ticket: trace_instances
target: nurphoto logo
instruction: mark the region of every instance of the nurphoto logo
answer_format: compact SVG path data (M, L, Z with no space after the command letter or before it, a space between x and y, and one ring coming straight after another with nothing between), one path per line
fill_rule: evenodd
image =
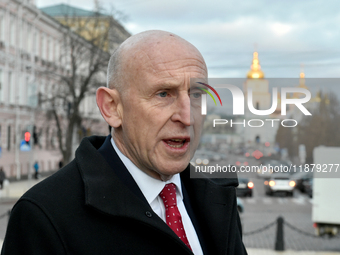
M234 116L247 115L247 112L253 115L262 116L257 119L249 119L249 117L241 121L233 119L228 120L226 119L213 119L213 128L217 125L224 125L230 122L230 126L237 125L243 125L245 128L247 123L249 127L253 127L255 128L264 126L266 122L272 127L274 127L276 122L281 124L284 127L293 127L297 126L298 122L295 118L283 119L282 117L278 117L278 111L280 116L287 116L287 109L293 107L294 107L305 116L312 115L310 111L303 105L307 103L311 100L311 92L305 88L299 87L272 87L271 92L267 92L270 102L264 107L261 108L253 106L257 104L259 91L256 91L256 87L247 87L244 91L238 86L231 84L222 83L218 84L210 85L206 82L200 82L196 81L195 84L204 85L196 88L206 92L201 95L201 115L207 115L207 95L209 95L213 100L217 107L217 103L213 94L214 93L217 97L222 107L222 101L220 95L224 95L226 93L221 93L221 89L227 89L231 94L233 100L227 100L224 102L232 102L232 113ZM292 97L293 94L299 94L299 97ZM265 119L265 116L271 116L271 118ZM220 94L215 89L220 89ZM276 118L273 118L273 113L275 113ZM245 111L246 106L248 111Z
M304 115L312 115L303 105L303 103L307 103L311 98L311 93L307 89L301 88L281 88L281 115L286 115L286 106L289 104L293 104L301 110ZM240 88L234 85L230 84L225 84L221 85L216 85L215 87L228 89L231 92L233 100L233 115L244 115L245 96ZM272 105L270 109L265 110L261 110L255 109L253 104L252 93L252 89L248 87L247 92L248 97L247 102L248 108L251 113L262 116L272 114L277 109L278 99L278 88L272 88ZM204 93L201 100L202 105L201 112L202 116L207 114L207 97ZM306 96L303 98L287 98L288 93L301 93ZM213 87L205 83L197 82L209 88L216 94L220 101L222 106L222 102L219 95ZM212 94L208 90L198 87L197 88L202 90L208 93L213 99L216 106L216 102Z

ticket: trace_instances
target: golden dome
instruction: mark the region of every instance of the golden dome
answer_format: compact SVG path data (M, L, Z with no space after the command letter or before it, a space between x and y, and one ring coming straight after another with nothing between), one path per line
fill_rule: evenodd
M313 102L319 103L323 101L326 105L330 104L330 100L328 94L327 94L322 95L324 94L320 91L319 90L316 94L316 96L310 100Z
M255 51L253 54L253 59L251 67L251 69L247 74L247 78L250 79L263 79L264 77L264 73L261 69L261 67L259 63L258 57L258 53Z
M324 100L325 98L325 103L328 105L330 102L330 98L329 100L328 94L325 94Z
M303 65L301 65L301 69L302 69L300 73L299 85L298 88L302 88L308 90L309 90L305 83L305 74L303 70ZM299 98L301 97L301 93L297 92L294 93L292 98Z
M321 99L322 94L321 96L321 91L318 91L315 98L317 102L321 102L321 101L322 97Z
M305 84L305 73L302 71L301 70L300 77L299 86L297 87L302 88L309 90L308 89L308 88Z

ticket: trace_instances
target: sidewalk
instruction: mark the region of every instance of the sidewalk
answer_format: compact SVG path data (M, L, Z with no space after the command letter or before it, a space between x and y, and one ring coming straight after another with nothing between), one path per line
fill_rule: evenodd
M4 189L0 191L0 204L1 201L18 199L20 197L30 188L41 181L47 177L43 177L37 180L33 179L31 180L13 181L4 187ZM276 251L272 250L253 248L247 248L248 255L340 255L340 252L323 252L303 251L295 251L289 250L281 252ZM0 248L1 250L3 240L0 237Z
M1 190L0 191L0 198L3 199L13 199L20 198L25 192L36 184L46 178L44 177L41 178L37 180L35 179L27 180L13 181L8 184L5 184L4 188Z
M261 249L249 248L247 248L248 255L340 255L340 252L322 252L304 251L297 251L289 250L280 252L278 251Z

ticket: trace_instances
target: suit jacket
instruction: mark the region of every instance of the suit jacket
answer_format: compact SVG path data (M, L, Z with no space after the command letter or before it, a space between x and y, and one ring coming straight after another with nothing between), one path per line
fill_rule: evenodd
M13 208L9 222L1 254L9 255L26 254L79 254L83 255L108 254L163 254L193 254L187 247L167 225L167 224L154 213L118 156L110 145L109 137L99 137L84 138L77 150L75 159L69 164L55 174L36 185L23 195ZM227 181L203 179L190 179L189 167L181 175L182 185L184 189L184 202L198 234L204 253L216 255L223 254L247 254L241 239L241 229L236 204L235 186L238 183L232 180Z

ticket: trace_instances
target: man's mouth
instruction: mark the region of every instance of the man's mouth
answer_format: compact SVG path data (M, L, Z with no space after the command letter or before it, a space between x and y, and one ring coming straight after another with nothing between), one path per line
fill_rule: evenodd
M183 147L186 143L190 141L190 139L184 138L186 139L175 138L173 139L165 139L164 142L168 145L173 148L179 148Z

